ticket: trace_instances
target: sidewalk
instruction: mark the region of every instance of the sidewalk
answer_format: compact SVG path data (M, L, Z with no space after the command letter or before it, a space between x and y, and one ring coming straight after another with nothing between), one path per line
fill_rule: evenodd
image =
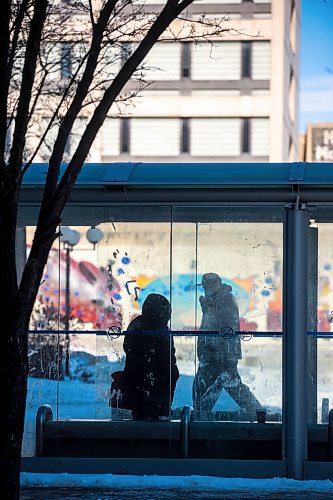
M296 490L287 492L282 491L269 493L258 490L253 492L245 491L200 492L189 490L163 490L153 489L143 492L141 489L110 492L110 489L106 490L95 490L59 488L55 489L34 488L32 489L23 489L19 500L70 500L74 499L81 500L177 500L328 500L333 497L326 494L328 493L310 492L300 492Z

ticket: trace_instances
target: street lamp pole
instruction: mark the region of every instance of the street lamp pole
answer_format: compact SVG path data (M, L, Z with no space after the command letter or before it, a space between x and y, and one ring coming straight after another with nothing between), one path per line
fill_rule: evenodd
M65 341L65 373L66 377L70 377L70 338L69 334L70 328L71 306L70 301L70 253L75 245L80 241L80 233L67 227L61 227L61 240L64 245L66 270L65 279L65 312L64 319ZM103 235L102 231L94 226L92 226L87 232L86 236L88 241L93 244L95 250L95 248L97 243L102 239Z
M70 297L70 254L71 248L67 243L65 247L66 259L66 266L65 289L65 309L64 324L64 328L66 333L65 342L65 373L66 377L70 377L70 362L69 364L70 356L69 352L70 350L69 325L70 316L71 312Z
M64 320L65 340L65 376L70 378L70 339L69 335L70 325L71 308L70 299L70 253L75 245L79 242L80 238L80 234L78 232L67 227L63 227L61 230L61 240L64 244L65 256L65 267L66 271L65 278L65 311Z

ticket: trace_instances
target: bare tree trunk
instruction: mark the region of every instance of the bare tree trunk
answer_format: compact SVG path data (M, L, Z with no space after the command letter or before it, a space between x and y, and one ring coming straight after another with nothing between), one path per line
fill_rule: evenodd
M16 318L1 322L1 334L6 337L6 342L3 343L0 356L1 370L1 377L3 388L1 395L2 402L0 438L1 448L1 454L5 454L1 458L1 471L3 483L1 487L2 495L3 499L13 500L19 498L20 471L21 459L21 450L24 427L24 422L27 388L28 360L27 355L27 329L17 323Z
M22 436L23 434L27 380L27 356L26 333L23 326L22 317L19 312L19 304L15 257L16 198L14 189L10 188L10 183L4 183L1 192L0 232L2 240L0 246L0 262L1 318L1 339L2 347L0 351L0 371L2 410L0 414L0 439L1 459L0 466L2 481L1 490L2 498L9 499L18 498L18 493Z
M21 450L24 424L28 374L28 332L29 320L51 246L54 240L62 211L68 199L95 137L112 105L134 73L140 66L151 49L172 22L194 0L167 0L154 21L146 25L143 21L141 8L132 12L130 1L123 13L124 2L116 0L105 0L98 15L94 15L93 2L89 1L91 24L91 42L83 75L77 86L71 87L76 78L71 79L60 100L55 99L56 109L52 119L61 118L59 131L50 157L47 176L34 241L18 287L16 270L15 247L17 205L22 176L30 165L38 149L31 155L29 162L25 163L26 136L39 98L45 89L49 91L52 87L44 86L50 68L45 68L42 79L40 71L43 60L43 43L63 43L62 24L58 36L53 37L54 17L48 0L22 0L18 2L2 0L0 22L0 236L0 293L1 299L0 334L1 338L0 363L1 396L4 409L0 413L0 468L2 475L0 486L1 499L19 499ZM62 176L60 170L66 145L74 123L85 105L93 95L94 83L98 84L99 60L103 61L101 51L110 36L116 46L122 41L122 23L133 26L132 40L140 39L137 48L128 58L110 84L102 93L86 129ZM15 59L22 62L19 48L22 43L25 47L23 68L19 88L15 95L16 103L11 102L15 93L10 93ZM14 127L14 131L10 151L5 153L7 149L8 116ZM221 34L226 30L217 23L213 34ZM75 87L73 99L65 101ZM207 35L204 29L201 36L204 40ZM55 91L54 97L58 96L60 86ZM191 29L189 39L194 38Z
M48 255L55 236L57 224L52 224L47 231L41 229L35 233L38 243L35 247L34 254L25 267L25 275L30 285L22 290L18 288L17 282L15 250L16 204L8 201L4 194L0 203L0 231L2 242L0 246L0 288L2 300L1 305L1 330L2 348L0 352L0 370L2 411L0 413L0 467L2 480L0 485L1 499L15 500L19 498L21 451L26 403L28 372L28 338L29 320ZM15 195L11 194L11 200L15 199Z

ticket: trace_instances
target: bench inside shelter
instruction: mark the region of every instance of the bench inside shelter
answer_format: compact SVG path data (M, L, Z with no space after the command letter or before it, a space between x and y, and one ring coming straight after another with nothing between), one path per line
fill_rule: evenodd
M86 420L80 419L54 420L51 407L45 404L38 409L36 421L36 456L42 457L157 458L194 458L260 460L279 460L282 454L282 422L265 422L199 421L193 420L193 409L188 406L183 407L180 420L146 421L120 420ZM330 410L329 424L312 424L308 426L308 442L309 460L333 461L333 410Z

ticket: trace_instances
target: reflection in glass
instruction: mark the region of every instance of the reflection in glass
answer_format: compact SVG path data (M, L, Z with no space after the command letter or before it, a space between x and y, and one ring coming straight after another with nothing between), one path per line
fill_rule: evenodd
M70 376L65 378L59 382L58 391L58 419L91 419L95 418L96 394L95 383L96 385L96 341L95 334L78 333L69 334L69 343L70 349L69 356ZM62 333L59 336L66 341L66 334Z
M281 338L256 336L245 342L240 332L265 333L281 332L282 262L282 224L227 220L223 208L210 209L211 219L207 222L205 207L196 210L200 217L185 217L181 209L168 207L127 207L123 213L121 208L105 223L100 223L103 237L94 250L83 236L70 255L70 265L69 372L66 377L64 361L66 272L66 255L57 242L51 251L31 319L30 366L27 433L33 428L37 407L43 403L53 406L55 418L90 418L120 420L151 417L145 411L132 416L132 409L110 406L112 374L125 371L126 356L130 353L123 335L135 325L136 335L155 341L152 334L140 332L150 330L152 325L136 325L146 299L151 293L163 296L171 304L171 318L156 336L164 345L163 363L167 358L167 378L163 399L164 410L153 417L165 416L172 420L179 419L183 405L197 406L198 397L193 399L193 385L199 378L207 384L209 376L221 383L204 417L214 420L254 420L257 407L267 408L272 420L280 420L282 371L281 364ZM204 282L208 272L217 276L227 294L223 294L217 304L209 305L209 292ZM229 291L237 305L237 319L221 313ZM215 346L207 376L200 377L211 346ZM233 333L229 340L220 336L222 327L230 327ZM71 227L83 235L90 226ZM147 353L140 350L146 342L139 342L140 357L146 359ZM28 228L28 252L34 228ZM141 391L132 398L142 402ZM172 372L177 364L179 379ZM149 351L158 349L158 344L149 346ZM214 356L219 360L212 371ZM38 370L42 370L43 378L37 378ZM216 322L211 316L215 307ZM60 333L47 334L48 329ZM226 380L220 380L224 372ZM47 347L49 341L53 347Z
M311 291L316 300L315 304L316 308L313 315L317 322L317 328L313 321L310 325L309 342L311 342L311 348L308 358L313 361L315 376L310 382L308 390L315 394L312 400L314 419L317 418L318 423L328 423L328 411L333 405L333 400L332 396L333 388L333 372L331 363L333 352L333 341L330 337L333 331L333 244L333 223L313 223L312 220L310 230L313 231L318 231L318 242L311 248L309 253L310 261L312 265L309 270L317 279L310 280L309 283L311 297ZM315 216L320 218L320 212ZM321 339L316 333L317 329ZM316 290L311 289L316 285Z
M242 381L237 369L238 360L242 358L240 337L237 333L239 329L239 312L237 303L232 291L232 287L223 283L220 277L214 273L205 273L202 278L202 284L205 294L199 297L202 312L201 331L216 331L222 333L218 335L199 335L198 342L198 367L193 386L193 398L196 417L200 419L207 419L214 409L223 389L229 394L242 411L246 411L246 419L255 420L257 411L262 406L249 389Z
M98 358L105 354L109 367L101 369L98 362L98 377L96 391L98 396L96 412L104 417L108 414L113 419L170 417L171 394L173 386L170 382L172 351L173 344L172 337L167 333L169 317L161 325L152 320L146 324L141 324L141 310L148 295L157 293L170 303L170 271L171 263L170 242L171 234L170 209L157 207L154 211L145 207L135 207L130 216L138 222L126 222L121 220L123 215L120 210L119 220L99 225L105 238L98 244L98 266L107 269L110 294L109 303L98 308L96 328L108 331L107 336L97 335ZM107 407L117 383L113 375L118 378L124 369L129 403L126 407L123 400L119 405ZM160 384L163 377L163 395L160 402L164 409L154 410L152 400L147 394L155 390L155 383ZM141 332L154 329L164 331L164 335ZM155 362L160 365L161 376L157 372ZM119 332L126 332L129 328L132 333L125 336ZM150 220L152 216L155 222L139 222L140 220Z
M265 406L268 410L268 420L281 420L282 385L281 340L276 344L277 352L270 350L272 339L263 337L252 338L251 342L243 342L238 332L280 332L282 327L282 224L245 222L240 216L239 222L230 222L230 213L218 207L205 208L201 207L195 211L200 222L183 222L183 220L193 220L193 210L182 208L174 209L173 215L177 222L173 222L172 255L172 329L197 331L191 338L185 336L175 338L180 376L176 390L174 405L189 404L196 407L196 418L250 420L256 419L256 409ZM215 275L223 284L223 288L230 290L237 304L233 314L224 314L223 309L224 300L218 300L206 309L206 292L202 284L205 275ZM195 379L194 396L197 388L206 398L207 406L204 413L192 398L193 379ZM219 333L223 327L231 329L230 339L222 338ZM260 357L252 355L253 344L260 345ZM217 332L202 336L200 330ZM199 376L202 380L202 387L196 388ZM239 318L233 318L237 308L239 312ZM249 212L243 211L245 221ZM206 218L215 222L204 222Z
M327 423L329 410L333 405L333 372L332 368L333 346L333 338L321 338L317 340L318 365L317 363L317 377L318 391L317 395L318 409L318 422L323 423Z
M58 406L58 388L59 380L64 380L64 366L63 361L64 339L55 334L35 331L37 333L30 333L28 339L28 355L29 363L28 390L26 404L25 425L22 452L22 456L33 456L35 452L35 435L36 427L35 423L38 407L44 404L51 404L56 417Z

